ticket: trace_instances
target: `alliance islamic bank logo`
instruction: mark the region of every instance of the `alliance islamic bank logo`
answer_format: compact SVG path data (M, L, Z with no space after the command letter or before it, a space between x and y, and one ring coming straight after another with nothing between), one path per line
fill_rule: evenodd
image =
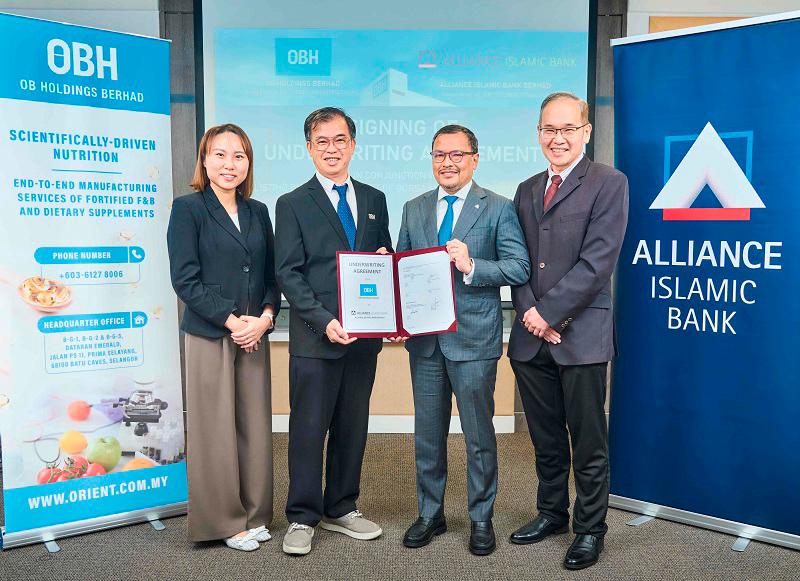
M717 220L721 221L750 220L750 208L765 208L764 203L751 185L752 148L753 134L749 131L718 134L711 124L707 123L698 136L669 136L665 138L664 177L665 185L651 205L649 209L661 209L663 220ZM670 177L670 155L673 144L693 140L693 143ZM722 139L745 139L744 171ZM706 184L722 206L720 207L692 207Z

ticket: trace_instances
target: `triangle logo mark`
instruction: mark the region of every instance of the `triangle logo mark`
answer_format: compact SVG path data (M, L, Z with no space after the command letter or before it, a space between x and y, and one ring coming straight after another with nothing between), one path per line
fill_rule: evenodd
M765 206L720 136L709 122L704 128L651 205L649 209L663 209L663 220L750 220L750 208L764 208ZM721 204L722 208L691 208L693 203L707 184Z

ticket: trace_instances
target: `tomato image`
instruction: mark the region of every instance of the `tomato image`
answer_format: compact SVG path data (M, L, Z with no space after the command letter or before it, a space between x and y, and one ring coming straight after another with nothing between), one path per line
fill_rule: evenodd
M36 478L37 484L44 484L54 482L62 472L59 468L49 466L41 469L38 473Z
M74 421L84 421L88 418L91 411L91 406L85 401L81 400L77 400L69 403L67 410L67 414L70 419Z
M65 461L64 469L68 470L77 476L83 475L89 466L89 462L85 456L81 455L74 455L67 458Z
M89 477L103 475L107 473L106 469L101 464L97 463L90 463L88 467L82 477Z

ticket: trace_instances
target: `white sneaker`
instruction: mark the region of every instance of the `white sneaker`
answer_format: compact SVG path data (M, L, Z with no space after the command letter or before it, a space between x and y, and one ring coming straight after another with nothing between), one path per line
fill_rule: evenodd
M288 554L301 555L308 554L311 550L311 544L314 533L314 528L309 526L297 523L291 523L283 541L283 551Z
M363 540L370 540L379 537L383 532L380 526L364 517L360 511L356 510L336 519L324 518L319 524L320 527L330 531L339 532L356 539Z
M269 541L272 537L268 529L263 525L257 528L249 529L248 536L254 539L259 542L264 542Z
M240 537L230 537L225 539L225 544L232 549L243 551L253 551L259 548L259 544L249 533Z

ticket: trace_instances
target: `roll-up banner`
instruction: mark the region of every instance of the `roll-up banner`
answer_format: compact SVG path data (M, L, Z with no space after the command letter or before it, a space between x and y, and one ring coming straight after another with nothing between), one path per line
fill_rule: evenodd
M797 100L800 90L800 12L666 34L623 39L614 45L616 149L616 166L630 178L630 214L627 235L617 272L617 317L620 354L614 369L610 424L611 505L800 549L800 340L800 122Z
M165 234L172 196L169 100L169 44L165 41L9 15L0 14L0 53L8 55L0 72L0 238L0 441L2 448L3 548L184 512L187 494L176 306L168 275Z

